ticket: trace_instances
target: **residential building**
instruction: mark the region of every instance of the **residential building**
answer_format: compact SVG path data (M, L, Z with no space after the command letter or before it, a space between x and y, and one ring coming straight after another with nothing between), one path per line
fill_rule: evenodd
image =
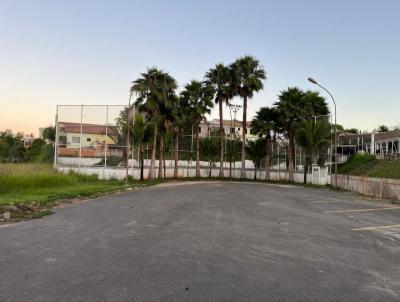
M223 120L223 125L225 136L230 137L228 138L235 137L239 139L242 139L243 129L242 125L242 121L236 120ZM210 121L205 120L200 124L199 129L199 133L200 137L204 138L219 132L220 124L220 119L214 119ZM251 134L251 122L247 122L247 126L246 141L257 139L256 135Z
M59 122L59 145L67 147L81 147L85 148L90 147L95 147L100 144L116 145L118 136L118 128L115 126L109 126L93 124L84 124L68 122Z
M117 146L118 142L118 129L116 126L91 124L84 124L69 122L59 122L58 128L59 132L58 155L61 156L78 156L79 154L83 157L102 157L106 153L109 155L114 155L118 156L122 154L122 149Z

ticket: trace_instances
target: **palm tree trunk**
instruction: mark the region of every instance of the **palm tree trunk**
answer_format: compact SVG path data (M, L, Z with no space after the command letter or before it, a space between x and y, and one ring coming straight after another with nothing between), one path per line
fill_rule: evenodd
M155 160L156 154L157 136L158 131L157 126L156 124L155 127L153 135L152 149L151 160L149 171L148 179L152 180L153 179L154 179Z
M246 158L245 149L246 136L247 128L246 122L247 118L247 96L245 93L243 100L243 110L242 133L242 148L241 153L242 151L241 166L241 178L245 178L246 177L245 168L245 162Z
M140 180L143 180L144 178L144 147L142 142L140 145Z
M269 137L267 137L266 151L265 164L265 180L269 181L270 179L270 158L271 154L270 150L271 145L271 141Z
M307 176L309 165L309 159L307 156L305 160L304 171L304 176L303 183L306 184L307 182Z
M179 132L178 128L176 129L175 130L175 145L174 158L175 162L174 169L174 178L177 178L178 176L178 172L179 154Z
M289 174L289 181L294 181L294 163L293 159L294 141L294 130L292 125L289 130L289 143L288 150L289 168L288 166Z
M229 165L229 178L232 178L232 160L230 160Z
M159 162L158 177L159 179L163 178L163 171L162 166L163 168L164 151L164 135L161 135L160 138L160 150Z
M200 177L200 168L199 164L200 156L200 141L198 127L199 129L199 122L196 122L196 131L195 135L196 145L196 177Z
M219 107L220 127L220 160L219 177L224 177L224 171L223 167L224 163L224 139L225 137L223 125L223 102L222 98L219 98Z
M212 167L212 163L210 160L209 165L209 178L211 178Z
M257 178L257 167L255 164L254 176L254 180L258 179Z
M165 179L167 174L166 173L166 162L165 157L164 155L163 162L163 172L164 170L163 174L163 178Z

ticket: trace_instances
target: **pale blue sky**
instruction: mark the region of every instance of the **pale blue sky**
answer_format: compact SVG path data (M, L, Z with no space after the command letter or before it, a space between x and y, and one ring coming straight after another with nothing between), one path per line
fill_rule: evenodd
M86 104L127 103L130 82L149 66L157 66L171 73L182 87L189 80L202 78L206 70L219 62L228 63L245 54L255 55L266 69L268 76L264 91L253 98L248 106L251 117L260 106L270 105L277 100L277 93L289 86L297 86L306 89L318 89L305 80L311 76L330 89L337 99L338 109L338 121L348 127L371 129L382 123L393 125L400 122L399 84L400 80L400 0L306 1L94 1L0 1L0 129L11 128L16 131L37 132L37 127L53 123L56 103ZM215 109L212 116L218 116Z

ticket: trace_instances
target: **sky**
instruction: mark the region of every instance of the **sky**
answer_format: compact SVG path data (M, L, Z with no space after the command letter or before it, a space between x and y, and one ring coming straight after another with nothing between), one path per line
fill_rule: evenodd
M149 67L156 66L170 73L177 80L180 90L191 79L201 80L208 69L221 62L227 64L244 55L252 55L258 58L267 73L264 89L249 101L249 120L261 106L272 106L281 90L296 86L306 90L318 90L331 103L326 93L306 80L310 76L329 89L336 99L338 122L348 128L371 130L382 124L392 126L400 123L400 98L399 94L400 76L400 0L340 0L220 1L216 0L180 1L39 1L0 0L0 131L7 129L38 135L38 128L54 123L56 104L128 104L130 83ZM211 118L219 117L216 107L211 114ZM225 117L229 119L229 110L225 109Z

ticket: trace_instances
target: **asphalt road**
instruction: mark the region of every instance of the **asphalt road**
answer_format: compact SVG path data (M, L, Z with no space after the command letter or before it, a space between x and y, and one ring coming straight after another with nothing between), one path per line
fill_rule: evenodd
M387 204L358 201L356 196L327 190L287 186L245 183L197 183L182 185L165 185L104 197L74 205L56 209L56 214L43 218L0 228L0 301L257 301L400 301L400 209Z

